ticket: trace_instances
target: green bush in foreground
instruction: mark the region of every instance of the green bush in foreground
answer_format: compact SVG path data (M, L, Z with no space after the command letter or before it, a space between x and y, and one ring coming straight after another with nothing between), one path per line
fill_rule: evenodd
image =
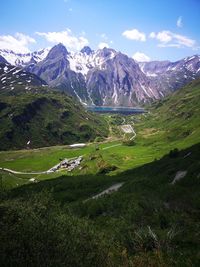
M45 266L86 267L132 267L137 266L141 267L152 266L167 266L165 256L151 235L142 235L138 234L133 237L134 243L140 248L131 257L127 249L109 235L107 235L95 228L93 222L86 219L80 219L69 213L65 208L61 208L52 198L48 192L37 193L33 196L27 196L26 200L22 199L12 200L2 200L0 204L0 244L1 248L0 253L1 267L16 266L28 266L33 267L37 266L41 267ZM155 247L149 251L142 247L151 244Z
M20 200L9 200L5 201L0 204L0 217L2 218L0 222L0 242L1 250L0 254L1 262L1 266L82 266L121 266L115 256L115 246L111 246L111 242L104 237L101 233L97 233L94 227L85 220L76 218L65 212L53 201L48 193L39 193L25 202Z

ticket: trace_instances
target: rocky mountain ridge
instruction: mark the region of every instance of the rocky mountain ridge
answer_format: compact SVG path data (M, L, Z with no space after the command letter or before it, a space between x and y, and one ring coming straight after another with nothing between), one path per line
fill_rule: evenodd
M33 64L37 64L37 63L45 58L50 50L50 48L45 48L38 51L35 51L31 53L15 53L14 51L6 49L0 49L0 56L2 57L8 62L12 65L23 67L27 65Z
M48 50L43 50L39 57L37 52L31 53L38 57L35 60L23 61L21 65L25 70L35 74L45 81L49 86L57 88L79 99L82 104L108 105L121 106L136 106L142 103L146 103L161 98L182 87L187 83L199 77L200 77L200 56L197 55L180 60L176 62L165 61L137 62L126 55L113 49L107 48L100 49L96 51L87 46L83 48L80 52L69 52L64 45L59 44ZM1 50L0 55L11 64L9 57L5 55L5 49L3 55ZM21 60L17 60L14 65L20 64ZM22 57L28 58L24 54Z

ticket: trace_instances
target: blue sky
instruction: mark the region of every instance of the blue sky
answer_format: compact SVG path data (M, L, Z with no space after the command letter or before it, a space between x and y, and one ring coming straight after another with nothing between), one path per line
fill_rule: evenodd
M101 48L105 46L113 48L139 60L163 60L167 59L173 61L195 54L200 54L200 0L95 0L1 0L0 35L0 49L5 48L14 50L18 52L24 52L33 51L44 47L56 45L56 43L63 42L69 50L79 50L83 45L88 45L93 49Z

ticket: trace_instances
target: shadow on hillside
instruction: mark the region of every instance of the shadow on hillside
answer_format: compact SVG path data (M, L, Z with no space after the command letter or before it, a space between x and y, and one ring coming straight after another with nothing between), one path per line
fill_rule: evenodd
M137 189L147 193L156 191L158 187L164 186L173 187L170 185L178 171L187 171L186 177L180 181L175 186L181 185L184 187L194 187L199 184L200 169L200 143L183 150L179 150L175 149L158 161L156 159L152 162L137 168L129 170L114 176L104 175L90 175L68 176L62 176L58 178L50 180L41 181L37 183L22 186L14 189L9 193L12 198L18 197L22 198L35 193L45 190L51 191L57 200L67 203L79 200L84 200L100 192L115 183L120 182L125 182L123 187L120 190L120 192L129 192Z

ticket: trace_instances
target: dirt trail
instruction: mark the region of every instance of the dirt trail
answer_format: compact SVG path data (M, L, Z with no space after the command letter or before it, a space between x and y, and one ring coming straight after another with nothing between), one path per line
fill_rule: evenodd
M122 144L120 143L113 145L103 148L102 149L102 150L106 150L112 148L113 147L120 146Z

